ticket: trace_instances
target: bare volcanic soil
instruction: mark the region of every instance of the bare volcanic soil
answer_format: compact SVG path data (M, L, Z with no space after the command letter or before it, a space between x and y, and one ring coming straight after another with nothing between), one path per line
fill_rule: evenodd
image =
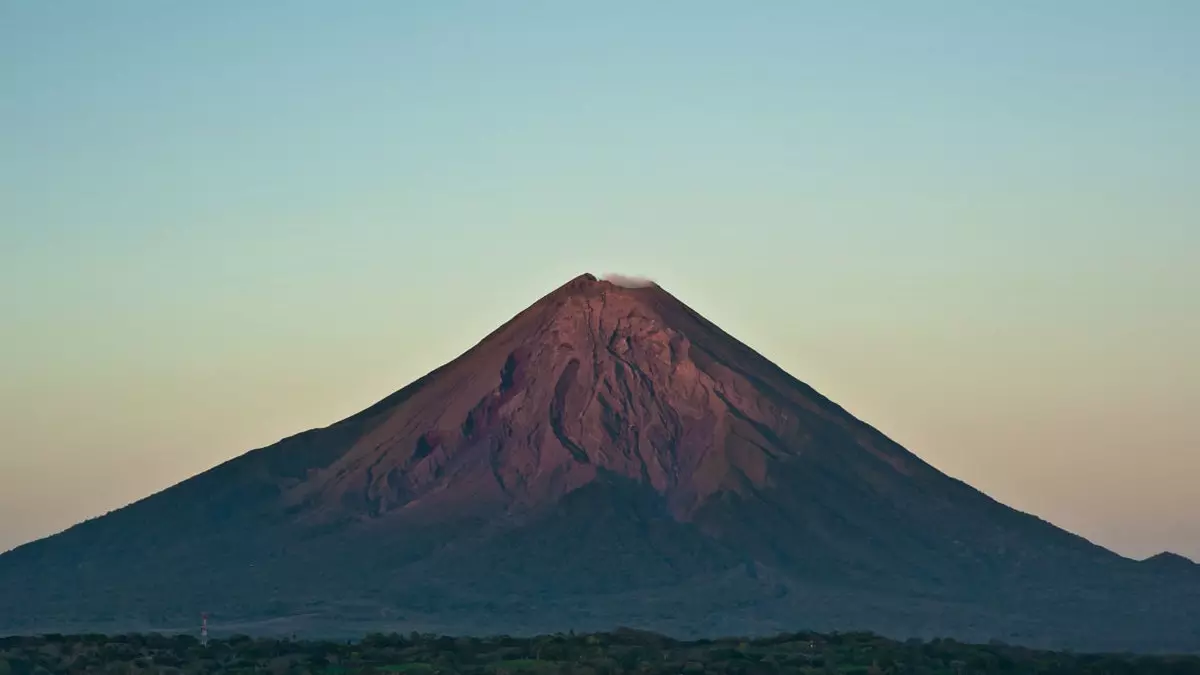
M1081 649L1200 650L1200 572L1185 560L1130 561L1032 516L1011 509L937 470L754 352L654 284L618 285L584 274L547 295L458 358L351 418L255 450L140 502L0 556L0 632L143 630L190 626L202 610L248 632L297 631L334 636L378 630L524 634L634 626L686 637L807 630L872 630L896 637L949 636Z

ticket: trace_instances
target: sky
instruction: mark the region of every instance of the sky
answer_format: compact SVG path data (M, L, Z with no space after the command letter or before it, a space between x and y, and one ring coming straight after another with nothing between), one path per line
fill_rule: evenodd
M350 415L457 355L543 294L581 272L645 274L731 333L950 475L1125 555L1141 557L1169 549L1200 559L1200 264L1200 4L1190 0L817 2L462 2L33 1L0 0L0 551L142 498L243 452Z

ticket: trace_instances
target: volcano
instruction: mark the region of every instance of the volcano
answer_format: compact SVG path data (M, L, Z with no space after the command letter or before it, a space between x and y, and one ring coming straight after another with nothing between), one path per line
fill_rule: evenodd
M1183 566L1134 562L1003 504L942 473L709 322L655 283L615 283L584 274L546 295L463 355L347 420L260 448L120 510L0 556L0 632L169 630L190 627L201 611L227 630L339 635L378 631L520 634L633 626L683 636L758 634L797 630L871 630L898 637L946 636L1084 649L1199 650L1200 575Z

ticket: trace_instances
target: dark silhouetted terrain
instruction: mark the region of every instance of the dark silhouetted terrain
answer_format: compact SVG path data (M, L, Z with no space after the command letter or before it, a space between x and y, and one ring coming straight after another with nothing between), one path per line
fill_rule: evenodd
M201 644L194 635L141 634L109 636L95 635L0 638L0 675L30 675L35 672L258 673L338 675L387 673L488 675L533 674L610 675L620 673L662 674L797 675L877 675L909 673L945 675L1007 673L1071 675L1152 674L1200 674L1200 656L1170 656L1093 655L1031 650L1002 644L974 645L947 640L897 642L866 633L832 634L801 633L783 634L768 638L679 641L651 633L622 629L607 634L549 635L525 639L507 637L459 638L421 634L375 634L350 643L234 636Z
M372 630L526 634L633 626L684 637L814 630L870 630L893 636L943 636L1081 649L1200 650L1200 575L1186 559L1128 560L1037 518L1014 510L941 473L725 333L655 284L619 286L584 275L549 294L458 358L351 418L254 451L125 508L0 556L0 632L121 631L188 626L205 610L248 632L359 635Z

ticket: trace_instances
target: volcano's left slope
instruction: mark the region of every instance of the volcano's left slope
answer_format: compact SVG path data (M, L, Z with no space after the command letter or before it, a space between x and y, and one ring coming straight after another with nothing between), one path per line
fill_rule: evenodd
M0 555L0 629L29 631L175 625L206 609L245 619L301 611L308 600L324 606L348 584L362 591L363 574L377 576L418 558L480 523L474 516L495 506L490 493L465 485L450 495L426 494L429 499L386 521L386 529L404 536L379 536L379 516L407 493L402 489L388 489L388 498L375 495L377 465L402 444L409 466L404 467L410 490L433 492L441 471L429 456L443 451L433 430L439 417L467 420L474 405L490 399L496 383L481 374L502 374L512 352L531 339L564 287L522 312L467 353L363 411L326 428L310 430L250 452L138 502ZM372 569L355 569L366 560ZM350 458L353 468L337 464Z

